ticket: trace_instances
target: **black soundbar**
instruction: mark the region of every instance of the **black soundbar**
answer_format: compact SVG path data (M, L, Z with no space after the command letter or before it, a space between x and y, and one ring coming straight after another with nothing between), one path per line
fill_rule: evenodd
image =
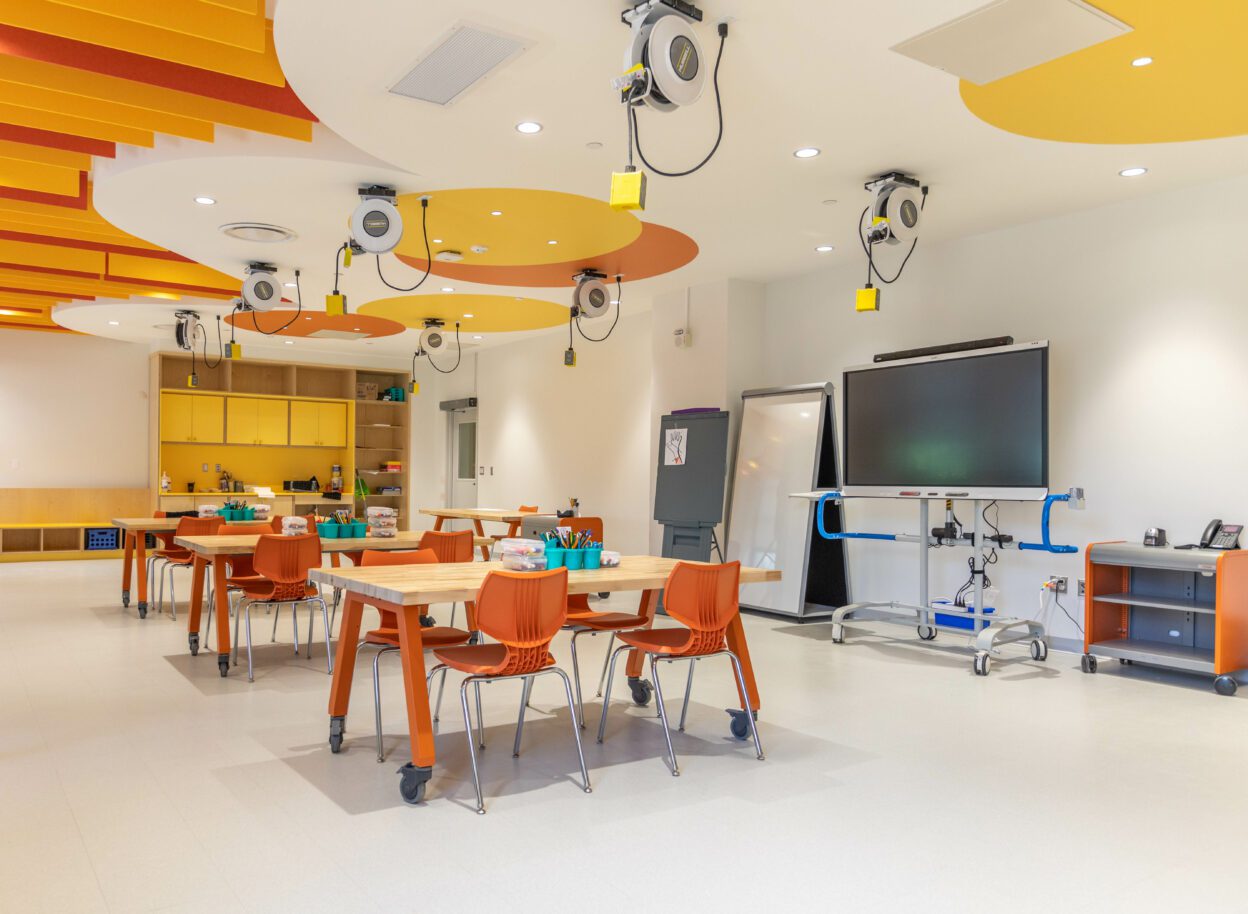
M1013 345L1015 341L1013 337L1007 336L969 341L928 347L877 354L872 358L875 363L916 358L937 355Z

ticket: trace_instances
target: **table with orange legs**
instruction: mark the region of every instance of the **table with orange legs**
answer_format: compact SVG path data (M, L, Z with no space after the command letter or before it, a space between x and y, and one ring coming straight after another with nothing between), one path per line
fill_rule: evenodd
M513 524L522 522L526 517L541 515L541 512L523 512L511 509L463 508L421 508L419 513L435 517L434 531L441 531L445 520L468 520L472 521L483 560L489 561L493 540L484 534L483 521Z
M337 754L342 746L364 604L397 614L400 650L412 761L401 767L400 795L412 805L423 800L436 758L420 620L421 606L433 603L473 601L487 573L501 569L501 563L485 562L438 565L378 566L347 569L318 569L311 572L311 581L342 588L347 595L336 655L328 707L330 749ZM571 571L568 575L569 594L581 594L641 590L641 611L652 623L659 595L677 560L650 556L624 556L617 568ZM743 627L738 616L727 631L727 643L740 659L750 698L749 709L740 693L742 712L757 712L760 703ZM741 584L780 580L781 574L776 569L741 568ZM638 682L643 658L634 650L628 660L628 677Z
M192 656L199 653L205 574L210 573L214 576L214 607L217 635L217 656L220 675L226 678L229 669L231 641L229 625L228 596L215 600L215 595L228 595L228 563L230 556L253 554L260 535L176 536L174 543L193 552L191 608L188 614L188 645ZM322 551L333 556L337 553L365 550L414 550L419 548L420 532L399 532L393 537L376 537L321 539Z

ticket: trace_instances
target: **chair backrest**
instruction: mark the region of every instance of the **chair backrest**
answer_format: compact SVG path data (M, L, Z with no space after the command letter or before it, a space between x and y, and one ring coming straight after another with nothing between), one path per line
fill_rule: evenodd
M438 563L438 558L435 550L429 548L412 551L363 550L360 564L362 567L410 565Z
M668 615L694 631L688 650L713 650L718 648L728 625L738 613L740 561L716 565L702 565L680 562L673 569L665 585L664 606Z
M167 550L176 548L173 541L176 534L172 531L165 532L153 532L152 535L160 544L160 548ZM166 511L160 510L153 511L153 518L165 518L168 516Z
M202 518L198 517L184 516L179 519L176 531L176 536L203 536L216 535L224 523L223 519L215 517Z
M557 521L558 525L569 527L574 534L586 530L590 531L592 539L597 542L603 542L604 536L602 519L598 517L574 517L570 518L562 518Z
M216 535L228 536L235 535L240 535L244 536L253 535L261 535L270 534L274 532L271 524L224 524L216 531Z
M522 524L520 521L509 523L507 538L515 538L519 536ZM520 505L517 510L526 513L535 513L539 511L538 506L530 506Z
M423 533L419 543L420 550L429 549L434 551L439 563L454 563L471 562L474 558L474 535L472 531L434 531L430 530Z
M278 534L263 534L257 543L253 561L256 572L277 584L302 585L306 582L309 570L320 566L322 554L319 536L315 532L297 536L286 536Z
M507 660L498 675L510 675L534 671L547 665L550 641L565 623L567 612L567 569L560 568L542 572L518 572L494 571L487 575L478 591L476 604L477 626L483 633L507 647Z

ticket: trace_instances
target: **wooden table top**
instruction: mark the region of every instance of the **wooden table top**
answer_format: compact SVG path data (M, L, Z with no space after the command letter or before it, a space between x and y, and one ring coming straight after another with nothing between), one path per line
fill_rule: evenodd
M149 517L147 518L113 518L110 523L126 532L144 531L159 532L168 532L175 531L182 517L155 518ZM239 520L224 522L233 525L250 525L269 524L270 520Z
M503 522L510 523L522 521L526 517L544 515L550 512L521 512L514 509L466 508L459 509L451 508L421 508L420 513L429 516L450 519L456 519Z
M389 603L403 605L464 601L474 599L486 575L492 571L503 570L501 562L438 564L411 566L382 566L346 569L312 569L309 580L330 585ZM617 568L568 571L568 592L576 594L657 589L663 587L677 559L643 556L623 556ZM741 567L741 584L777 581L781 579L780 570Z
M393 537L321 538L322 552L353 552L367 549L386 550L416 550L424 531L400 531ZM218 555L240 555L253 553L260 535L175 536L175 544L207 557ZM495 541L486 537L474 537L474 546L492 546Z

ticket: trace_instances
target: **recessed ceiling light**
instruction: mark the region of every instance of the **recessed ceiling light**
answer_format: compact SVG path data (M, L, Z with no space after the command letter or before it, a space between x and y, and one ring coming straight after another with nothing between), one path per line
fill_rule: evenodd
M493 216L497 217L503 215L502 211L494 210L496 211L491 211L490 215Z
M821 152L820 148L812 147L803 147L794 151L793 156L803 159L817 157Z
M1133 59L1131 63L1132 66L1137 68L1149 66L1153 63L1153 58L1148 56L1144 56Z
M441 290L444 293L452 293L455 291L453 287L442 287Z
M310 316L305 316L305 320L306 320L310 321L314 319Z
M1119 175L1123 177L1134 177L1141 176L1147 173L1149 169L1142 167L1130 167L1119 172Z
M111 320L107 322L111 326L119 326L121 322L113 320Z
M475 315L472 313L467 313L463 314L463 319L470 319L474 318Z
M834 250L834 246L830 245L820 245L815 248L816 253L829 253Z
M284 287L289 288L296 288L297 284L294 282L283 282Z
M557 240L548 240L547 244L550 245L557 245Z
M193 198L195 203L200 205L207 206L215 205L217 201L212 197L200 195Z
M285 340L287 341L284 341L286 345L293 345L293 341L289 340Z
M617 299L613 299L609 301L611 305L619 305L619 300Z
M536 134L542 131L543 127L540 123L529 121L524 121L516 124L515 129L522 134L531 135Z
M586 143L586 148L593 150L597 150L603 148L603 143L596 141L593 141Z
M353 327L353 332L362 332L361 329L362 328L356 327L354 329Z
M474 335L472 338L475 340L481 340L484 338L480 335Z
M839 200L833 199L826 199L822 201L822 205L828 206L832 206L837 204Z
M432 243L439 244L443 243L443 239L438 238L434 238L433 240L432 238Z

